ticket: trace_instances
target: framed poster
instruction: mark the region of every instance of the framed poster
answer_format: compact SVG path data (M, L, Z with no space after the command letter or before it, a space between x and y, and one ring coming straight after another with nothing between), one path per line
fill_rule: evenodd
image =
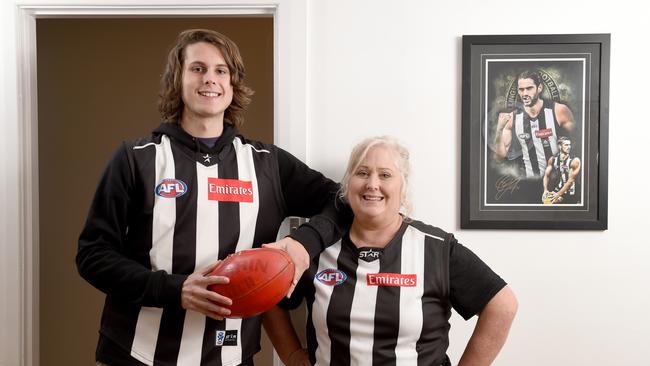
M573 35L483 35L463 36L461 199L461 228L528 229L586 229L605 230L607 226L607 165L609 64L610 34L577 34Z

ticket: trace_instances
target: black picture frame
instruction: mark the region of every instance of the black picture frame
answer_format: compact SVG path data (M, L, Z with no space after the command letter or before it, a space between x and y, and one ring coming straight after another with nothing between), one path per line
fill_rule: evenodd
M461 229L556 229L607 230L608 121L610 34L558 34L554 35L465 35L462 39L463 62L462 70L461 197Z

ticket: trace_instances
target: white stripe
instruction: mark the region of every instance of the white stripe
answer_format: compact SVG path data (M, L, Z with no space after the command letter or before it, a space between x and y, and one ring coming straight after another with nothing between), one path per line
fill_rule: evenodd
M238 365L242 363L242 343L243 337L241 333L242 325L242 319L234 319L227 318L225 321L225 330L237 330L237 346L227 346L221 348L221 358L223 366Z
M533 176L534 174L530 162L530 158L527 147L526 140L520 137L524 132L523 119L523 113L519 113L515 115L515 130L516 138L519 140L522 154L523 155L523 159L526 176Z
M433 238L440 241L445 241L445 238L436 236L435 235L431 235L426 233L422 233L424 234L424 236Z
M206 321L206 317L202 314L194 311L188 310L185 316L180 347L178 355L177 365L187 365L189 366L201 364L202 347Z
M540 129L539 120L537 119L529 121L531 129L531 137L535 151L535 157L531 157L531 161L533 158L536 160L541 173L542 173L542 169L545 165L544 161L545 157L544 147L541 139L536 135ZM533 176L535 175L531 169L530 175Z
M552 135L547 139L550 144L551 150L553 155L557 154L559 150L558 149L557 142L558 136L556 128L556 123L554 115L554 111L553 108L546 108L544 109L546 124L547 122L547 128L550 128L552 131ZM547 160L543 166L546 167Z
M133 147L134 151L135 150L143 149L149 146L154 146L157 144L153 142L151 142L144 145L136 146Z
M330 365L331 342L328 334L327 319L327 313L329 305L329 300L333 291L333 286L323 284L314 277L313 281L315 289L315 299L312 308L312 321L316 332L317 342L318 346L316 350L316 365ZM329 247L320 255L317 273L329 268L337 269L337 259L341 250L341 243L340 239L337 243Z
M380 261L367 262L359 259L356 273L357 279L350 314L350 333L353 335L350 340L350 352L351 366L371 366L373 362L374 327L375 319L375 310L378 288L378 286L367 286L367 275L370 273L379 273L380 269Z
M239 202L239 237L235 252L252 248L253 244L259 207L259 191L252 154L253 146L242 144L240 138L236 137L233 141L234 149L237 157L238 173L238 179L242 181L250 181L253 188L253 202ZM223 365L240 364L242 361L242 348L241 341L243 337L241 333L242 323L242 319L226 319L225 330L237 330L238 341L236 346L222 347L221 358Z
M424 279L424 264L425 252L424 241L425 237L423 233L409 226L404 234L402 239L401 258L401 270L402 274L416 274L417 284L415 287L400 287L399 322L399 333L395 350L396 356L396 365L417 365L417 360L418 356L416 348L416 344L420 336L423 324L422 302ZM404 243L410 243L413 245L404 245Z
M259 149L259 150L255 148L255 147L251 145L246 145L248 146L255 151L261 153L269 153L270 155L270 151L269 151L265 149ZM235 139L241 143L241 142L239 138L237 138Z
M134 358L147 365L153 365L153 361L162 314L162 308L142 307L139 313L135 331L135 335L130 354Z
M172 269L173 243L175 220L176 222L176 199L163 197L154 194L153 224L152 227L152 247L150 251L150 258L153 271L164 270L171 274ZM163 136L161 144L156 146L156 185L164 179L175 179L175 165L172 153L169 139L167 136Z
M219 247L219 202L217 201L208 199L208 178L218 178L218 165L207 167L198 162L196 163L197 179L196 186L198 191L197 194L196 237L196 259L195 268L197 269L205 267L212 264L218 259Z
M197 162L196 169L197 208L196 213L196 253L194 271L215 263L218 257L219 245L218 239L219 235L219 209L217 201L208 200L208 178L218 178L218 165L207 167ZM200 365L206 320L205 315L192 311L187 311L185 317L178 357L178 365Z
M164 270L171 274L174 229L176 214L175 198L166 198L155 195L154 201L152 231L152 247L150 251L150 260L153 271ZM131 352L132 356L145 364L152 365L161 321L162 309L143 307L138 316ZM175 167L169 139L163 135L160 144L155 145L156 149L155 166L155 180L156 184L166 178L175 179Z
M240 251L244 249L252 248L256 226L259 207L259 188L253 160L252 151L253 147L250 145L242 145L241 141L237 136L233 142L237 158L239 180L252 182L253 191L253 202L242 202L239 204L240 220L240 233L236 251Z

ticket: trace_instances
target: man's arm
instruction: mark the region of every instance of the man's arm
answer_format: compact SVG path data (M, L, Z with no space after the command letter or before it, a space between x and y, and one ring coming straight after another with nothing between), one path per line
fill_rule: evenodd
M310 221L297 229L291 236L305 246L312 259L326 247L338 241L351 224L353 216L349 207L338 199L339 184L327 178L319 172L312 169L286 151L278 148L278 162L282 189L287 208L287 216L311 217Z
M264 245L284 250L289 254L295 265L294 281L287 295L290 296L297 282L309 264L309 259L313 258L321 252L328 246L338 241L351 224L353 215L349 206L338 199L339 185L306 165L286 151L278 148L278 164L283 194L287 205L287 212L288 216L311 217L309 222L300 226L297 230L287 237L274 243Z
M575 128L575 124L573 115L570 109L564 104L556 102L554 110L557 120L558 124L570 135L574 134Z
M208 284L227 283L227 277L207 276L206 268L191 275L173 274L163 270L152 270L128 255L127 233L129 224L129 216L136 209L132 206L137 194L133 178L129 144L124 144L116 152L106 168L98 186L85 224L79 238L76 259L77 268L81 276L92 285L106 294L124 302L153 307L175 307L198 311L216 319L222 319L222 315L227 315L229 310L213 304L212 301L229 305L231 300L207 290Z
M548 160L547 165L544 173L543 180L543 190L542 201L543 203L544 199L549 193L548 185L553 167L554 162L554 158L552 157Z
M106 168L96 190L84 227L79 237L76 258L77 267L81 276L92 285L101 291L125 302L155 307L172 306L180 306L181 300L180 295L182 284L188 276L171 274L161 270L152 270L133 258L125 254L128 250L127 233L135 192L128 153L129 147L125 144L118 149Z
M571 187L574 183L576 179L581 168L581 163L579 158L574 158L570 165L570 170L569 175L567 180L560 190L556 194L552 201L553 203L560 202L563 196Z
M505 159L508 151L510 147L512 140L512 126L514 114L513 112L500 112L498 116L497 124L497 128L495 136L495 156L499 159Z
M518 305L515 295L510 288L507 286L502 289L490 300L479 314L477 324L461 358L458 366L484 366L491 365L494 360L503 346L505 342L516 313Z

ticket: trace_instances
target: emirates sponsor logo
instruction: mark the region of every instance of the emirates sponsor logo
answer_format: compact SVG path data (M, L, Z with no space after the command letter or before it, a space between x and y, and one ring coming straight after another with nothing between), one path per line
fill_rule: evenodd
M216 201L243 202L253 202L253 190L251 181L245 181L230 179L208 178L208 199Z
M417 275L415 274L382 273L376 273L372 274L367 274L367 286L383 286L406 287L415 287L417 284Z
M553 135L553 133L552 129L548 128L547 129L543 129L535 131L535 136L540 139L544 139L549 137Z

